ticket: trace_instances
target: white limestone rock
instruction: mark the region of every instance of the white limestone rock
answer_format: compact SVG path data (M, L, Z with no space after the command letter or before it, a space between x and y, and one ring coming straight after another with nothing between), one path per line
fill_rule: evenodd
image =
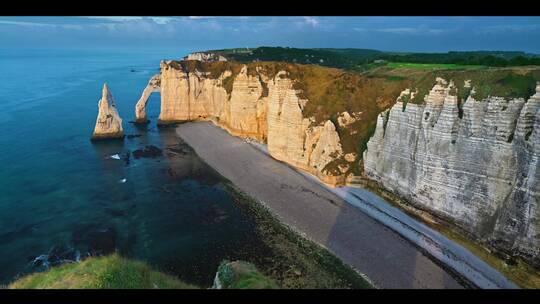
M135 109L135 115L136 119L135 122L140 123L145 123L148 121L146 113L146 106L148 99L153 92L160 92L160 81L161 79L160 74L155 74L149 81L147 85L143 91L142 95L136 104Z
M161 109L159 123L166 123L195 120L209 120L236 136L248 137L267 142L270 155L278 159L318 176L322 181L331 185L344 184L346 175L336 172L328 172L324 169L328 163L343 156L339 136L334 125L330 120L315 126L313 118L303 117L303 107L310 101L299 97L299 93L293 87L293 82L283 70L270 79L257 69L257 75L249 75L245 64L234 78L231 92L226 91L223 81L232 75L232 71L226 71L217 78L211 78L208 74L197 71L186 71L181 67L165 61L161 63Z
M469 96L462 106L463 115L460 119L456 96L450 94L453 84L439 77L437 83L425 98L425 105L408 104L403 112L403 104L398 101L388 113L382 113L378 119L375 133L368 143L364 156L364 169L367 176L382 183L385 187L406 198L411 202L438 215L451 220L459 226L499 249L520 254L532 261L538 261L540 244L540 182L539 158L540 151L540 84L535 95L528 100L490 97L480 102Z
M122 120L119 115L117 111L115 102L111 93L106 84L104 84L102 91L102 97L98 104L98 109L99 109L95 127L92 137L93 140L102 139L119 138L123 138L124 136L122 125Z

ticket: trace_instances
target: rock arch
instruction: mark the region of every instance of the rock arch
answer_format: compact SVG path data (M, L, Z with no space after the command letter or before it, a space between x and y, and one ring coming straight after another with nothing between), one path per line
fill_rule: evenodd
M160 74L155 74L149 81L135 107L135 118L136 116L135 123L144 123L148 122L146 111L146 106L149 96L154 92L160 92L161 90L160 86L161 80Z

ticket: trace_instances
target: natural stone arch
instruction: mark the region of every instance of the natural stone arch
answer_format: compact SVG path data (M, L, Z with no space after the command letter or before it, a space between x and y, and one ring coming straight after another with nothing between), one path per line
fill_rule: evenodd
M146 106L149 96L154 92L160 92L161 90L160 86L161 80L160 74L155 74L149 81L135 107L135 118L136 116L135 122L140 123L144 123L148 122L146 111Z

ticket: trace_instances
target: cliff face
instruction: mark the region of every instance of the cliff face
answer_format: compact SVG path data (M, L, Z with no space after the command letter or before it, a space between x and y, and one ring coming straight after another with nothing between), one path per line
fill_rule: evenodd
M221 55L213 53L201 52L194 52L196 53L187 54L189 55L184 57L184 60L195 60L207 62L218 61L227 61L227 59Z
M282 71L270 78L264 73L254 72L250 73L244 64L235 76L231 70L226 70L216 77L212 77L210 72L204 72L196 69L190 70L170 62L161 62L160 84L161 96L161 111L159 119L160 123L170 123L195 120L210 120L235 136L248 137L267 142L270 154L275 158L312 173L328 184L334 185L345 182L345 175L328 172L323 168L334 159L343 156L339 136L333 123L328 120L320 124L315 124L313 119L303 117L302 110L308 100L298 97L298 92L293 87L294 81L287 77L287 72ZM136 111L144 111L144 103L142 107ZM226 91L229 85L230 91Z
M99 109L95 127L92 137L93 140L97 139L116 138L123 138L124 135L122 125L122 120L119 115L117 111L115 103L113 97L106 84L104 84L102 92L102 97L98 104L98 109Z
M314 174L328 184L337 184L344 183L344 174L333 175L325 172L324 167L333 160L343 155L339 136L333 123L329 119L322 125L313 126L313 118L303 118L302 110L308 100L299 98L291 80L285 76L285 72L279 72L273 80L268 83L268 110L267 116L268 132L268 149L270 154L277 159L284 161Z
M425 97L425 104L404 104L414 91L404 91L390 111L379 114L375 133L368 143L364 156L364 167L367 177L377 180L385 187L404 197L417 206L451 220L459 226L497 248L523 256L534 262L539 262L540 238L540 173L539 167L540 145L540 84L536 88L536 93L527 100L520 98L508 99L497 97L488 97L483 100L475 100L472 93L463 104L459 104L454 84L438 77L437 83Z

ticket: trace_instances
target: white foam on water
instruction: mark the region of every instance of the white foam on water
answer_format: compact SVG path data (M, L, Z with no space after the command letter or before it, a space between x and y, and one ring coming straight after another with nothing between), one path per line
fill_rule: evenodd
M115 155L111 155L110 158L113 159L120 160L121 159L119 155L120 154L113 154Z
M124 183L128 180L125 178L120 180L119 179L119 183Z

